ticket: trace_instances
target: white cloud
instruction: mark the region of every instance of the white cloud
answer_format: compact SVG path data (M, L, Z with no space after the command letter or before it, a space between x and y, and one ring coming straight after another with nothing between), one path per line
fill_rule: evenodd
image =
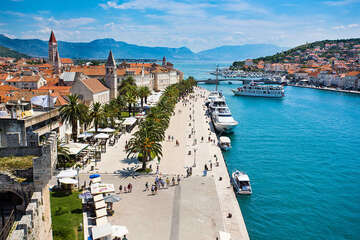
M325 4L329 6L343 6L358 2L360 1L358 0L341 0L339 1L328 1L322 2Z
M46 18L41 17L37 16L34 16L33 19L43 24L46 24L54 26L64 26L69 28L73 27L77 27L90 24L91 23L93 23L97 20L93 18L82 17L78 18L60 19L55 19L54 17Z
M2 34L7 37L12 39L16 38L16 36L12 34L4 33Z

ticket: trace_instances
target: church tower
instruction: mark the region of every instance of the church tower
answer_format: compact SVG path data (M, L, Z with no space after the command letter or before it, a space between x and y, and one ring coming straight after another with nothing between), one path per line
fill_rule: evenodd
M52 30L51 33L48 46L49 46L48 51L48 59L49 64L55 64L55 60L58 50L57 42L54 34Z
M108 88L110 88L110 98L112 99L117 97L118 96L117 83L117 68L116 63L113 56L112 51L110 50L107 61L105 65L106 71L105 78L105 82Z
M53 66L54 64L55 72L59 74L61 73L61 69L62 65L61 63L61 59L59 55L59 52L57 51L55 56L55 60Z

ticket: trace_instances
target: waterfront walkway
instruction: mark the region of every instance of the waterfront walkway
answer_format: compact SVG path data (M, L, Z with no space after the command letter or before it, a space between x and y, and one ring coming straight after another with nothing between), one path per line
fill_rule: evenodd
M215 239L219 231L229 232L234 240L249 239L239 205L234 194L223 156L217 144L217 138L211 127L209 118L205 116L204 99L199 95L208 95L207 91L197 88L193 98L184 105L182 101L177 104L166 133L166 139L163 143L163 156L159 165L159 172L163 178L181 175L181 185L162 190L154 196L149 192L143 192L145 182L153 183L155 176L133 176L133 171L141 165L134 159L127 159L124 149L125 143L131 136L131 134L124 135L116 145L108 148L106 153L102 155L102 161L98 163L96 172L101 173L103 182L108 183L113 183L117 190L120 184L124 186L131 182L135 189L132 193L120 194L122 200L114 205L115 215L108 218L112 224L127 225L131 239ZM81 182L88 180L89 168L82 170ZM205 163L209 168L212 163L212 169L204 178L203 173ZM193 173L191 177L185 177L187 167L192 167ZM157 161L147 163L156 171ZM178 147L175 143L176 139L181 143ZM214 143L207 141L210 136ZM169 135L173 137L173 141L168 139ZM216 160L215 155L219 164L216 167ZM227 217L230 212L232 217ZM196 156L193 154L196 148ZM203 136L204 141L200 141Z

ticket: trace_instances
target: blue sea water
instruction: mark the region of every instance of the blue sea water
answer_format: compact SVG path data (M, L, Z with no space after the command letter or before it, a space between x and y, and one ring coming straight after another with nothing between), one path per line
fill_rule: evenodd
M348 94L292 87L285 87L286 97L282 99L274 99L243 97L233 96L230 90L238 85L223 83L219 86L225 96L234 117L239 123L231 137L233 149L223 154L230 172L237 169L247 172L251 179L253 194L249 196L242 196L238 198L247 228L251 239L265 240L270 239L337 239L360 239L360 96ZM216 63L208 62L179 62L174 65L184 72L186 76L192 75L198 78L206 79L210 77L207 73L216 67ZM201 85L208 89L213 89L214 85ZM224 62L219 66L230 64Z

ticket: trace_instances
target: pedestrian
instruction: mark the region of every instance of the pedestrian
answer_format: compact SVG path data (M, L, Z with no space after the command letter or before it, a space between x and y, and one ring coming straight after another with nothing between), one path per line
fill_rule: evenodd
M159 165L157 165L156 172L156 174L159 174Z
M172 137L172 143L174 141L174 137L172 135L171 139Z
M123 236L122 240L129 240L125 237L127 236L125 234L124 237Z
M204 169L204 170L208 171L208 167L207 164L205 164Z
M166 183L167 189L170 184L170 181L168 177L166 179Z
M192 174L192 167L190 167L190 177Z
M175 183L175 178L173 176L172 180L172 184L174 187Z
M210 170L212 170L212 162L210 162Z
M155 185L154 190L156 195L158 189L159 188Z
M147 181L145 184L145 191L148 191L149 190L149 186Z
M129 183L128 186L128 191L130 194L131 190L131 186L132 188L131 183Z
M168 135L168 141L170 141L171 137L172 136Z
M152 185L151 190L151 191L154 196L155 189L155 185Z
M204 137L202 135L201 139L202 143L204 141Z
M119 193L123 192L122 191L122 187L123 188L121 184L119 187Z
M209 143L211 139L209 135L208 140Z
M177 175L177 180L179 186L180 183L180 175Z

